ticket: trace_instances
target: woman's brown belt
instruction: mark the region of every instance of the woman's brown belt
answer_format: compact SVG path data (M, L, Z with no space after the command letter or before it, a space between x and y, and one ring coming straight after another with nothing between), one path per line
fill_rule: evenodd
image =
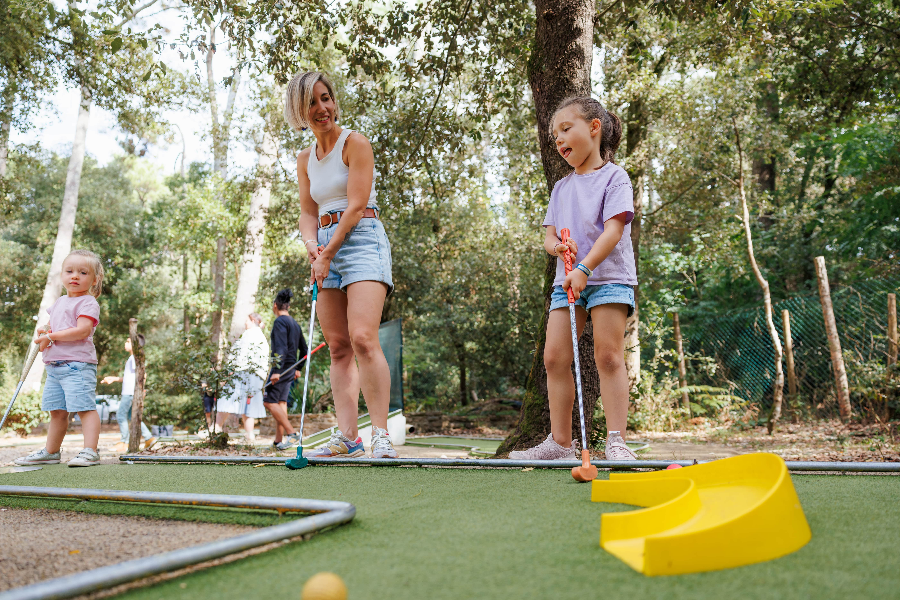
M319 216L319 224L320 228L326 228L338 223L345 211L338 211ZM379 218L379 211L374 208L366 208L363 215L363 218Z

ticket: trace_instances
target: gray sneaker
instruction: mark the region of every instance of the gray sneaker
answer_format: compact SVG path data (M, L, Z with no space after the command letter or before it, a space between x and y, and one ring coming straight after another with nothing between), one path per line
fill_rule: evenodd
M372 454L373 458L398 458L399 455L393 446L388 431L377 427L373 425L372 429L373 431L371 444L372 446Z
M612 461L634 461L638 460L636 455L627 446L623 438L618 434L607 439L606 444L606 459Z
M277 450L286 450L292 447L298 446L300 443L300 438L299 433L293 433L295 434L290 434L284 437L282 441L276 444L273 444Z
M68 461L67 465L70 467L86 467L98 465L100 461L100 457L97 451L89 448L84 448L76 457Z
M577 450L574 440L570 448L566 448L560 445L553 440L552 433L545 440L538 445L523 451L514 451L509 453L509 458L515 460L577 460Z
M17 465L32 465L55 464L60 463L60 452L54 453L49 453L45 448L43 448L26 456L15 459L14 463Z

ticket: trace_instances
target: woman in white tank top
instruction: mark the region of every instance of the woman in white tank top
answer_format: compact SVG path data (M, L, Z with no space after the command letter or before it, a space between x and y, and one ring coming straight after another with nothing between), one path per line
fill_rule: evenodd
M318 286L317 316L331 355L331 379L338 429L325 446L305 455L327 457L363 456L365 451L357 430L358 398L361 390L373 424L372 454L375 458L398 457L386 432L390 398L390 371L379 342L378 329L385 299L392 290L390 245L380 220L374 185L374 155L369 140L360 134L338 126L339 109L333 86L321 73L309 72L296 75L288 85L285 102L285 118L294 129L311 129L316 142L298 155L297 166L301 212L299 228L310 258L311 278Z

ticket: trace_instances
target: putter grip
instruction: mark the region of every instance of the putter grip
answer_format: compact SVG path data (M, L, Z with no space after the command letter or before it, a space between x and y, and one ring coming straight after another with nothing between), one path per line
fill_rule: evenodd
M19 383L23 383L25 380L31 368L38 353L39 346L32 342L29 348L29 352L25 361Z
M568 275L572 269L572 259L571 252L567 249L564 254L563 258L564 262L565 274ZM571 232L566 228L562 228L560 232L561 240L563 244L567 244ZM574 294L571 287L567 290L568 302L572 305L575 301Z

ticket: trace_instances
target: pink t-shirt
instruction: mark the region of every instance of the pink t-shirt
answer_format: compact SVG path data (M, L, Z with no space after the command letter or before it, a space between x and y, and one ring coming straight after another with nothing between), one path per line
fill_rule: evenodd
M94 323L90 336L82 340L76 341L54 341L52 345L43 352L42 357L44 364L53 361L73 361L97 364L96 350L93 341L93 334L99 322L100 307L95 297L89 294L77 297L62 296L47 310L50 316L49 327L52 333L75 327L79 316L89 317Z
M614 216L625 213L626 223L621 239L602 263L595 268L592 275L588 278L587 285L621 284L631 286L637 285L636 268L630 234L634 214L633 191L630 179L623 168L613 163L608 163L598 170L584 175L573 173L557 182L552 192L543 226L555 226L558 236L562 228L568 228L578 247L578 253L573 265L583 261L605 229L604 223ZM564 262L560 259L557 263L554 285L562 285L565 277Z

